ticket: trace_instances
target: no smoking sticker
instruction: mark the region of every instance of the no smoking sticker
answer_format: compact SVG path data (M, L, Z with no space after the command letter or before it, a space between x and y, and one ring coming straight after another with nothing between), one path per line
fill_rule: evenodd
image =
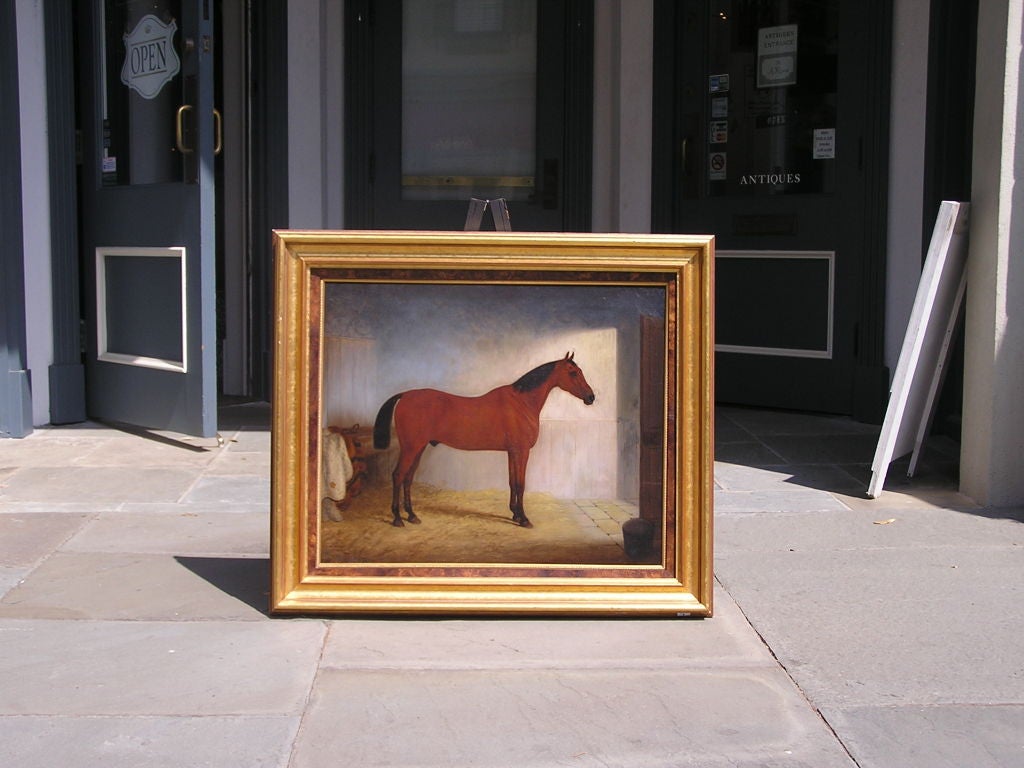
M727 165L725 152L712 152L709 157L709 180L726 180L726 169Z

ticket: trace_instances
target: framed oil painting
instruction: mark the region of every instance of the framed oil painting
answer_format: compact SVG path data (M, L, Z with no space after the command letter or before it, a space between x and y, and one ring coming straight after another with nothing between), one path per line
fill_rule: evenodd
M710 616L712 609L713 238L693 236L488 233L335 232L276 231L276 297L272 467L271 610L278 613L677 615Z

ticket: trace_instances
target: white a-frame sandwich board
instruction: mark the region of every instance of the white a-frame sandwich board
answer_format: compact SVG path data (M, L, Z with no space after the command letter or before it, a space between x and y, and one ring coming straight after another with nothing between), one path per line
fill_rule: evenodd
M956 326L965 291L969 203L943 201L940 207L891 389L889 402L872 465L872 475L867 492L869 497L877 498L882 490L889 465L895 459L912 452L907 476L913 476L923 442L929 430L936 400L944 378L951 339Z

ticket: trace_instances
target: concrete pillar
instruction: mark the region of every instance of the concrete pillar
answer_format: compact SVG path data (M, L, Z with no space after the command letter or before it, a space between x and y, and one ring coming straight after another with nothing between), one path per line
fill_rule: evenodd
M1024 142L1018 147L1017 128L1024 125L1024 109L1020 89L1022 34L1022 4L1017 0L987 0L979 4L977 66L966 331L963 424L961 455L961 491L986 506L1024 505L1024 281L1024 191L1013 183L1024 160Z

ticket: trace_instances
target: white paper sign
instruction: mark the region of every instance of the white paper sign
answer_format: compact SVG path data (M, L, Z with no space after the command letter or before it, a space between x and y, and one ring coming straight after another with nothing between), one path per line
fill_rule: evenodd
M783 25L758 29L757 82L757 88L776 87L795 84L797 80L797 51L798 25Z
M146 99L153 99L167 83L171 81L180 70L180 60L173 44L173 37L177 29L176 21L172 20L167 24L150 14L143 17L131 32L124 36L125 58L121 73L121 79L123 83Z
M829 129L815 129L813 133L813 159L817 160L822 159L835 159L835 128Z

